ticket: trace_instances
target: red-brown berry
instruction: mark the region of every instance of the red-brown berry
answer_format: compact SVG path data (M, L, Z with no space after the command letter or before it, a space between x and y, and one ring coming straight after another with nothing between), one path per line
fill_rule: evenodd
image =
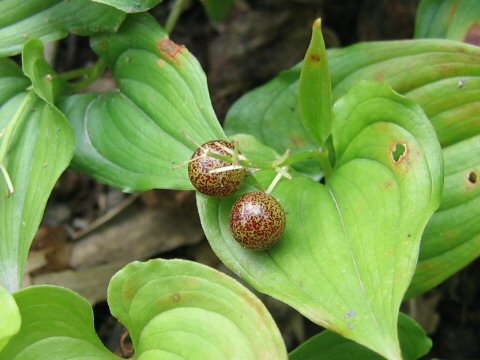
M197 190L206 195L219 197L230 195L237 191L242 184L245 178L247 173L245 168L241 168L231 169L223 171L211 173L212 170L226 167L232 164L225 161L206 155L207 151L224 156L232 157L224 148L234 150L233 144L223 140L213 140L204 144L195 151L188 165L188 173L191 182Z
M264 250L274 245L280 238L284 230L286 222L286 214L280 203L272 196L263 192L251 192L243 195L235 202L232 208L230 216L230 228L235 239L244 247L257 250Z

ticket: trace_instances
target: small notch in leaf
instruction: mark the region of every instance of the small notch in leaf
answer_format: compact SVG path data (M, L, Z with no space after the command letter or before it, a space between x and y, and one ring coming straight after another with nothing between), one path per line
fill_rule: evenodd
M468 175L467 180L470 185L474 185L476 184L478 180L478 176L476 172L474 171L470 171Z
M402 161L402 159L406 157L407 152L407 148L406 144L398 143L397 142L394 146L392 151L391 154L393 161L398 164L398 163Z

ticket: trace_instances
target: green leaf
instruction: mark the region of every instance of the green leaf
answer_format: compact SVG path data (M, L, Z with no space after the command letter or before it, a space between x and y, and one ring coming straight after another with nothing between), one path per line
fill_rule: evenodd
M422 0L419 5L417 12L415 27L415 38L445 38L480 45L480 7L477 0Z
M228 14L234 2L233 0L201 0L201 1L205 8L207 14L210 19L216 22L222 22Z
M143 12L148 10L154 7L164 0L92 0L92 1L109 5L114 7L120 10L128 13L132 13Z
M317 142L322 147L330 134L332 122L332 95L329 68L325 46L321 30L321 20L317 19L314 23L312 29L312 36L310 44L305 56L300 76L299 91L299 104L302 122L307 130Z
M446 40L414 40L368 43L328 51L334 99L343 95L359 80L364 79L387 82L396 90L405 94L420 104L434 126L440 142L445 149L444 157L449 157L446 150L449 146L466 140L480 134L478 111L480 104L480 48ZM288 147L295 153L316 149L315 143L302 127L298 107L298 88L300 68L294 67L266 84L242 97L229 111L225 124L227 135L239 132L253 135L282 154ZM447 227L442 227L443 233L439 234L434 228L442 221L446 221L446 216L437 219L435 214L424 233L433 235L424 237L418 267L419 276L414 277L410 294L417 294L428 290L479 256L478 243L480 235L475 226L471 226L468 231L447 231ZM480 207L479 199L471 198L464 207L457 206L454 216L452 208L447 224L464 229L462 224L469 224ZM311 161L298 164L295 168L317 179L321 174L319 164ZM437 253L430 255L424 252L428 248L441 250L448 236L449 252L444 255ZM447 177L443 197L454 196L459 190L453 191ZM460 163L474 158L465 151L454 160ZM467 165L462 176L466 177L469 170ZM455 186L461 188L462 182L457 181ZM478 143L469 142L469 149Z
M38 38L45 42L61 39L71 33L88 36L97 32L108 31L115 31L125 18L125 13L106 5L93 2L89 0L31 0L27 1L3 0L0 3L0 56L10 56L20 53L24 42L30 38Z
M57 74L44 58L43 51L43 43L37 39L30 39L25 44L22 53L22 58L23 70L26 76L30 78L35 93L43 100L52 105L57 97L66 91L67 85L63 79L59 78Z
M40 223L47 200L54 185L59 176L68 165L72 156L74 144L74 140L71 128L62 113L55 107L42 101L32 92L19 94L6 101L0 109L0 128L4 132L0 140L0 163L3 167L3 175L0 179L0 254L0 285L13 292L21 285L25 266L30 245Z
M100 181L130 191L138 191L155 188L192 189L185 166L174 169L175 165L181 164L190 158L196 147L182 132L187 134L200 144L215 139L226 139L213 111L209 96L205 75L196 59L183 47L172 42L154 19L148 13L129 16L117 34L103 36L95 40L94 48L112 68L119 90L110 93L73 95L59 105L72 123L77 141L77 146L73 162L74 166L90 174Z
M6 345L9 341L12 336L16 334L20 330L21 322L21 318L19 310L17 305L13 297L7 290L0 286L0 323L2 327L2 331L0 334L0 352Z
M15 95L24 90L30 85L30 81L25 77L22 71L15 62L8 59L0 59L0 77L1 81L0 92L0 106L4 104L8 100Z
M256 288L292 306L313 321L357 342L391 359L400 359L396 325L399 306L415 268L421 234L428 219L438 205L442 183L441 153L433 128L419 106L395 93L385 84L361 83L335 105L332 136L337 158L336 167L326 186L301 176L294 177L293 181L281 181L273 192L288 213L285 233L277 246L265 252L257 252L243 248L233 240L229 227L229 213L235 198L215 199L196 194L202 224L212 248L227 266L240 275ZM256 175L258 181L265 186L273 179L274 173L263 172ZM395 159L392 152L403 144L404 154ZM254 190L246 185L242 191Z
M422 293L427 289L431 289L472 261L480 256L480 225L478 221L480 214L480 135L446 148L443 152L445 164L445 185L440 208L430 220L424 234L421 246L420 261L407 296L411 297Z
M131 263L113 277L108 290L108 301L112 312L128 329L139 359L179 358L220 359L286 359L287 355L283 341L274 321L262 303L247 289L229 277L215 270L200 264L184 260L167 260L157 259L143 263L137 262Z
M53 286L33 286L15 293L14 296L20 310L22 325L19 333L13 337L0 354L0 359L19 360L38 360L42 359L57 360L64 360L78 358L97 360L121 359L108 351L97 336L94 329L93 312L90 304L84 299L75 293L67 289Z
M374 360L381 360L385 358L360 345L327 330L311 338L294 350L289 355L289 360L311 360L318 359L320 353L322 359L329 360L344 360L351 359ZM398 328L401 347L404 360L414 360L426 354L430 350L432 343L421 327L411 318L406 315L401 313L399 317Z

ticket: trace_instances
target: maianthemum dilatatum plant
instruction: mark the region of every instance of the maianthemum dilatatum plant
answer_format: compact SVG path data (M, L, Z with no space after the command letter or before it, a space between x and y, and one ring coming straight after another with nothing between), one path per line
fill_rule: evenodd
M431 289L480 255L480 174L480 48L462 41L477 42L480 9L474 0L420 1L414 40L362 43L342 49L325 50L319 19L313 24L311 41L303 62L239 99L229 111L222 129L212 108L205 76L193 54L167 37L186 2L177 0L164 27L145 11L159 4L160 0L3 0L0 5L0 213L0 359L117 359L95 335L91 304L68 289L52 286L21 287L28 253L52 187L68 165L87 173L99 181L133 193L154 188L197 190L198 211L208 241L222 262L256 289L286 303L326 329L288 354L276 324L264 306L250 291L231 278L211 268L185 260L153 260L129 264L112 278L107 294L111 312L129 331L135 350L134 359L416 359L429 352L431 341L413 319L398 312L402 301ZM44 58L43 45L71 33L89 36L99 61L91 67L58 74ZM102 74L106 67L112 71L118 88L105 94L77 92ZM203 1L208 15L216 21L222 18L232 1ZM21 54L21 67L7 57ZM202 191L204 184L216 184L212 192Z

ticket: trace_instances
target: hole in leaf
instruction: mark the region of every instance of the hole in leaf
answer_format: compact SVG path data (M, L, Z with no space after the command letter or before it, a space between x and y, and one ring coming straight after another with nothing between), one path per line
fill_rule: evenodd
M405 144L397 143L396 143L394 148L391 154L393 159L397 164L406 153L407 149Z
M467 179L470 184L476 184L478 180L478 177L475 171L471 171L468 175L468 177Z

